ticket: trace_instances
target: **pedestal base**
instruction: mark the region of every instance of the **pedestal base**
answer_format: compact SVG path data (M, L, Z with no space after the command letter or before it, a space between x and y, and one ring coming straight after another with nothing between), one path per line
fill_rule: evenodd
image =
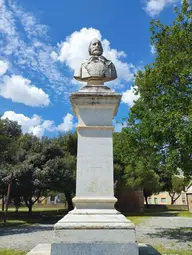
M138 248L137 244L130 243L89 243L91 244L83 243L80 243L76 244L53 244L51 247L51 254L64 255L112 255L138 255Z
M33 248L30 252L27 253L27 255L51 255L51 244L38 244L37 246Z
M41 244L37 245L34 249L30 251L27 255L50 255L54 253L54 254L61 255L111 255L138 255L138 248L137 244L133 244L121 243L117 244L113 243L103 243L101 244L97 243L87 244L81 243L83 244L53 244L52 246L49 244Z
M69 213L54 226L54 235L53 242L51 246L51 255L61 255L65 254L70 255L95 255L97 254L102 255L106 254L115 255L129 255L138 255L138 246L135 240L135 227L133 223L125 218L122 214L114 209L106 210L108 209L75 209Z

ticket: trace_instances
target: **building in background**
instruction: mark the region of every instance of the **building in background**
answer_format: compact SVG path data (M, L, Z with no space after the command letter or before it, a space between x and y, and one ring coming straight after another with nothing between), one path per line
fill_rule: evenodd
M162 205L171 205L171 198L168 192L164 191L166 192L161 192L157 194L153 194L152 196L148 198L148 202L149 204ZM177 200L175 201L174 205L187 205L187 199L186 192L183 191ZM177 194L174 196L176 197L179 195Z

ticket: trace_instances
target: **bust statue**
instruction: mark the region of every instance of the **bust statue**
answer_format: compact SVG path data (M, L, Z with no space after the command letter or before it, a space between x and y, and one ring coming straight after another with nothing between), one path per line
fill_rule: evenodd
M103 49L101 43L98 39L93 39L90 43L88 50L90 55L88 59L84 60L81 64L80 68L75 69L74 77L76 80L88 82L93 80L98 81L105 82L113 80L117 78L116 69L113 63L109 60L102 56L103 52Z

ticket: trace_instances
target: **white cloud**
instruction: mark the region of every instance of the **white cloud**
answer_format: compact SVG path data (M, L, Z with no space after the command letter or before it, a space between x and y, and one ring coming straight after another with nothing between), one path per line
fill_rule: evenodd
M154 45L150 45L150 50L153 55L156 53L156 49Z
M65 132L70 131L72 130L74 126L73 121L73 115L72 115L68 113L67 114L63 119L63 123L59 124L61 125L56 126L54 121L50 120L44 120L42 117L35 114L30 118L22 114L18 114L13 111L7 111L3 114L2 119L6 119L7 118L14 121L17 121L19 125L21 125L22 132L25 134L26 133L31 133L36 136L38 137L42 137L43 136L45 131L53 132L54 131L60 131Z
M101 41L101 35L99 31L93 28L83 28L79 31L74 31L71 35L67 37L65 41L59 45L60 49L60 54L59 52L58 58L61 62L65 62L67 66L73 70L78 67L81 62L86 58L88 57L88 46L90 42L93 38L97 38Z
M122 102L128 104L130 108L131 107L134 105L134 101L135 101L140 97L139 95L135 95L134 89L132 86L131 88L123 93L122 98Z
M5 0L0 0L0 7L3 5L4 1Z
M116 67L119 80L123 80L128 82L132 80L135 71L137 70L135 66L122 61L121 59L126 56L125 52L121 51L116 51L118 50L110 48L110 43L107 39L102 39L102 36L99 30L92 28L83 28L79 31L76 31L66 38L64 42L58 45L58 54L54 51L50 54L54 60L58 60L65 63L70 69L75 70L79 66L82 61L88 57L88 46L90 42L93 38L98 38L102 43L104 51L103 55L114 63Z
M163 9L169 5L173 4L180 1L181 0L148 0L146 3L145 10L150 16L154 16L159 14Z
M0 85L0 95L4 97L5 98L10 99L15 102L18 102L26 104L24 105L35 106L45 106L49 105L50 102L49 97L43 90L32 85L30 80L26 79L23 77L18 75L14 75L10 76L5 75L2 80L3 80L1 84Z
M59 125L58 125L56 129L59 131L62 131L67 132L71 130L72 130L73 126L74 126L73 123L73 115L68 113L67 114L63 119L63 123L62 123Z
M0 76L4 75L6 72L8 68L8 63L2 60L0 60Z
M18 114L13 111L7 111L3 114L2 119L6 119L7 118L14 121L17 121L20 126L21 124L21 126L23 133L33 133L34 128L39 125L40 125L42 121L41 117L35 114L31 117L33 118L26 117L26 116L22 114Z
M48 35L47 36L48 27L44 25L39 23L37 19L30 13L26 12L20 7L19 3L13 0L6 1L6 4L4 1L0 0L0 32L2 36L1 38L0 53L0 57L3 57L9 60L12 64L12 68L10 71L20 73L24 71L29 73L30 77L28 78L37 77L40 81L46 80L45 85L51 88L51 91L57 94L62 94L62 92L66 90L67 85L63 87L63 83L67 81L59 67L58 63L55 62L50 55L54 48L54 47L50 45ZM18 26L20 27L18 30Z

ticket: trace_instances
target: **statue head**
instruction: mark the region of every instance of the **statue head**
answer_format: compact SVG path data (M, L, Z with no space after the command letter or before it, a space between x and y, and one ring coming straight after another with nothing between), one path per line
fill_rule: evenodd
M101 56L103 53L103 48L101 43L98 39L94 38L96 39L93 39L90 43L88 50L90 55L97 56Z

